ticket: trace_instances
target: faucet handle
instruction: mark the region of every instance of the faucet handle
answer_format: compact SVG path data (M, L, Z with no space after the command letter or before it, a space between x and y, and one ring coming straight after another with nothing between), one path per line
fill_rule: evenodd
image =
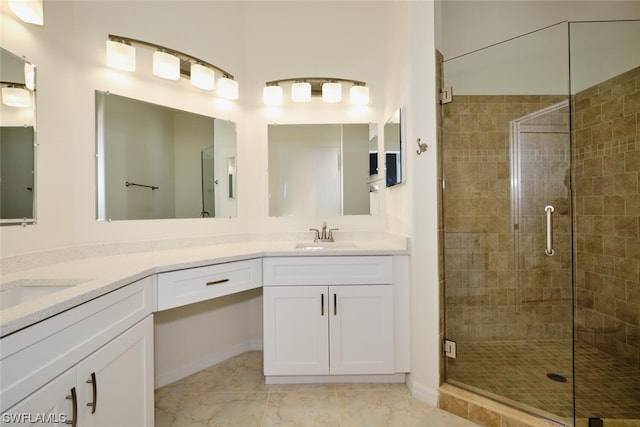
M320 234L319 229L310 228L309 231L315 231L315 233L314 242L318 242L319 238L320 238Z
M334 242L334 240L332 232L334 231L338 231L339 229L337 228L333 228L329 230L328 238L330 242Z

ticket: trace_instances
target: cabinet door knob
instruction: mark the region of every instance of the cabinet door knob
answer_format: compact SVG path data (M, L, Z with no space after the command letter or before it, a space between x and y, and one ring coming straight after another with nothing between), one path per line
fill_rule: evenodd
M66 399L72 400L72 416L71 420L67 420L66 419L65 424L71 425L72 427L76 427L77 423L77 396L75 387L72 387L70 391L70 395L66 396Z
M322 293L321 296L321 316L324 316L324 293Z
M334 316L338 315L337 314L337 295L335 292L333 296L333 300Z
M95 372L91 372L91 379L87 380L86 383L88 384L92 384L93 397L93 401L86 404L87 407L92 407L91 414L95 414L97 407L97 384Z

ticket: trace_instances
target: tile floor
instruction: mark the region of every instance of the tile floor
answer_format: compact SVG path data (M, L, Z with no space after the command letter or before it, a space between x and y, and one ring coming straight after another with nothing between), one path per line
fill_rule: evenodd
M448 378L454 379L456 385L471 385L473 389L489 392L489 396L503 396L514 403L519 403L554 415L560 419L571 419L573 415L572 349L570 341L501 341L493 342L458 343L458 358L447 360ZM576 342L576 417L581 418L595 417L637 420L640 427L640 371L586 344ZM556 373L566 377L567 382L555 382L546 377L546 373ZM464 357L465 353L474 357Z
M478 425L447 412L430 406L413 398L404 384L317 384L295 385L266 385L262 373L262 352L248 352L161 388L155 390L155 407L156 427L234 426L239 427L262 426L289 426L372 427L381 426L470 427Z

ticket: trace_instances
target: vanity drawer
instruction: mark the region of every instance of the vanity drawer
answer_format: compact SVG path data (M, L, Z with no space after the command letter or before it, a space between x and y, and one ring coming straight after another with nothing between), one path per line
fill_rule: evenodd
M156 287L157 303L157 311L164 310L260 287L261 286L262 264L260 259L247 260L181 270L158 274Z
M268 257L263 259L263 286L310 285L342 285L393 284L393 257L389 256L330 256L308 257Z

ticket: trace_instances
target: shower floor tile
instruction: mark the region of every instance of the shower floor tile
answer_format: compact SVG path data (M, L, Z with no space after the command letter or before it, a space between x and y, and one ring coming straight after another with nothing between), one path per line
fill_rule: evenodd
M458 359L447 359L447 378L462 386L468 385L475 391L485 392L495 398L503 397L510 403L520 406L525 405L544 415L548 414L564 420L573 418L573 382L571 341L556 340L546 341L458 342ZM640 419L640 371L590 346L576 342L576 418L600 417L607 418ZM553 381L546 374L557 374L565 378L566 382Z

